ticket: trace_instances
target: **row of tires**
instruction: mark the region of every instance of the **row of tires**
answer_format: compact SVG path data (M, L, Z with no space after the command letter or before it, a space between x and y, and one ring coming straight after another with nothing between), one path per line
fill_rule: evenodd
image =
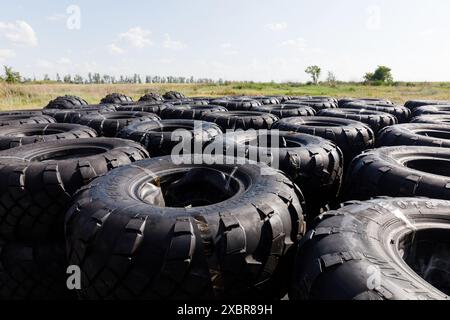
M43 109L0 114L0 210L0 298L74 298L74 293L66 288L66 265L78 265L82 273L79 297L87 299L117 298L121 299L254 298L279 299L288 292L291 299L375 299L448 298L448 277L443 266L430 263L448 253L448 224L450 203L440 200L421 199L417 196L450 200L450 179L446 176L450 155L446 146L450 129L447 124L407 123L418 109L445 108L445 103L417 101L399 107L386 100L340 100L324 97L261 97L255 98L189 99L174 93L163 98L135 103L123 95L112 95L121 100L103 100L100 105L92 106L75 97L60 97ZM202 140L201 161L196 165L195 155L184 154L179 164L169 155L173 149L172 132L177 129L188 129L190 140ZM219 159L215 153L204 152L208 149L225 151L244 148L244 158L254 150L269 157L243 163L234 158ZM376 196L411 197L346 203L342 209L328 211L344 200L366 200ZM383 280L372 287L366 280L371 270ZM264 145L262 137L274 136L278 146ZM201 120L200 138L195 130L195 120ZM278 162L280 171L270 169L273 162ZM235 129L258 129L254 133Z

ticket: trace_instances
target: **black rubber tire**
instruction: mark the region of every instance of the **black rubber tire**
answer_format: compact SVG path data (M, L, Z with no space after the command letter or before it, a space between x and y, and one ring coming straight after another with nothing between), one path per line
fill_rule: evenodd
M0 119L4 116L27 115L25 116L39 116L45 114L42 112L46 109L31 109L25 110L27 109L23 110L16 110L0 111Z
M4 242L0 240L0 300L72 300L76 299L76 293L67 289L66 282L67 273L66 275L67 262L64 242L52 244L45 244L25 245L18 243Z
M279 100L280 102L280 104L282 104L286 102L287 101L292 100L292 96L271 96L271 98L275 98Z
M176 106L192 105L193 106L205 106L209 105L209 102L206 100L199 100L187 99L183 99L181 100L171 100L170 103L171 105Z
M405 107L413 111L415 109L419 107L430 105L450 105L450 101L436 100L410 100L405 103Z
M308 220L318 215L328 205L336 200L341 187L343 172L343 156L341 150L333 143L320 137L299 133L280 131L260 130L258 131L239 131L218 136L213 143L209 145L207 149L219 148L224 150L224 154L231 155L244 156L258 162L263 162L284 172L300 187L305 198L305 215ZM273 137L278 143L277 147L267 145Z
M112 93L107 95L99 102L102 104L113 104L124 105L131 104L133 103L133 99L130 97L126 95L119 93Z
M146 147L152 157L170 155L174 147L180 144L182 138L185 143L189 142L192 151L195 145L201 144L201 149L210 142L217 136L222 134L220 127L212 123L202 121L182 119L166 119L168 120L139 122L126 127L118 134L120 138L132 140L140 143ZM172 135L175 130L186 130L174 139ZM183 144L183 146L188 146Z
M386 146L394 146L409 145L426 146L443 147L450 148L450 124L434 124L410 123L397 125L386 128L380 132L377 141L377 147Z
M414 123L421 123L440 124L450 124L450 115L440 115L432 114L428 114L426 115L422 115L414 118L409 122Z
M213 100L210 104L222 106L231 111L248 111L253 109L253 108L262 106L262 104L258 101L252 99L244 98L237 99L233 98L234 99L221 99Z
M203 115L203 120L206 121L215 123L220 126L223 131L240 129L244 130L251 129L270 129L273 123L279 120L275 115L266 113L251 111L231 111L227 112L214 112Z
M164 94L163 97L166 100L178 100L186 98L187 97L183 94L179 92L175 91L169 91Z
M450 149L435 147L411 146L397 146L395 147L386 147L370 150L359 156L351 163L344 187L345 198L349 200L366 200L376 196L407 197L420 196L432 198L450 200L450 180L447 172L450 167Z
M294 99L286 102L284 103L289 104L297 104L306 105L311 107L315 109L316 111L317 112L324 109L335 108L339 107L338 106L336 101L330 100L310 99L305 99L299 100Z
M79 97L66 95L67 96L61 96L49 102L49 104L44 108L47 109L69 109L82 108L83 106L87 106L88 104L85 100Z
M29 144L59 140L69 139L92 138L97 136L96 132L92 129L85 126L74 124L61 124L56 123L52 124L26 124L18 127L14 126L6 126L0 127L0 150L5 150Z
M358 102L367 103L375 103L389 105L394 105L394 103L392 101L383 99L375 98L344 98L338 100L338 107L341 108L345 108L345 105L348 103Z
M383 112L388 113L394 115L398 119L399 123L406 123L410 119L411 113L409 109L402 106L392 105L384 104L386 105L379 105L357 102L347 103L344 108L351 109L362 109L366 110Z
M278 98L274 97L267 97L251 96L253 97L248 97L254 100L258 101L263 105L279 105L281 102Z
M62 140L31 144L0 152L0 181L4 181L0 185L0 237L10 241L44 241L52 239L62 239L64 214L70 204L72 195L80 188L95 178L114 168L149 157L147 151L141 146L135 142L119 139L90 138L86 139Z
M76 123L83 125L88 126L92 128L97 132L99 136L112 137L116 137L121 130L127 126L133 123L137 122L152 121L157 121L161 119L155 114L145 112L133 111L130 112L126 111L116 111L118 112L99 113L87 114L81 115L81 117L77 119Z
M293 300L301 299L318 300L409 300L450 299L450 297L419 276L423 269L431 265L433 249L430 253L423 253L424 261L413 269L404 261L414 261L414 252L417 248L423 251L431 246L425 235L427 231L447 232L447 239L443 233L441 246L449 245L448 233L450 221L450 202L437 200L414 198L403 198L391 199L387 198L368 201L347 203L342 209L326 213L318 219L301 242L294 269L293 289L289 296ZM443 258L448 262L448 250ZM429 272L431 281L435 272ZM413 239L415 246L410 246Z
M353 120L337 118L323 117L316 117L295 117L282 119L273 125L271 129L278 129L284 131L300 132L322 137L335 143L340 148L344 155L344 168L347 168L352 159L365 150L370 148L374 145L375 139L373 131L367 125Z
M170 106L164 109L161 113L161 119L190 119L201 120L204 115L211 112L218 112L216 111L226 112L228 111L225 107L210 105L205 106L201 105L180 105L176 106Z
M121 106L116 110L119 111L125 111L144 112L153 113L159 115L161 114L162 110L163 110L169 106L171 106L171 104L161 104L157 103L159 104L143 104L125 105Z
M431 106L427 106L419 107L415 108L412 113L412 117L415 117L428 114L446 115L450 115L450 105L429 105Z
M164 98L160 95L156 93L147 93L139 99L139 102L143 102L147 103L152 102L164 102Z
M52 117L59 123L76 123L81 116L85 114L95 114L100 113L111 112L116 111L117 105L100 105L96 106L92 106L86 107L82 109L66 109L62 110L56 109L46 109L43 113ZM47 111L51 110L51 112Z
M68 212L66 220L66 234L69 263L80 266L82 273L82 288L78 295L85 299L236 299L280 299L280 281L275 281L274 277L280 264L287 259L304 231L301 203L302 199L301 193L289 179L278 171L270 175L261 175L261 170L266 167L260 164L236 165L234 157L229 164L216 164L211 157L205 162L214 164L184 164L172 163L171 156L143 161L111 172L80 192L74 205ZM206 198L212 201L200 207L173 206L178 202L167 202L175 195L182 197L181 201L198 197ZM145 192L154 190L165 198L166 206L157 205L158 201L149 197L144 200ZM220 196L214 202L204 192ZM184 188L189 191L176 191Z
M285 104L279 104L277 105L266 105L253 108L252 107L252 111L256 111L261 112L268 113L276 115L280 119L289 117L308 116L313 116L317 113L313 108L305 105Z
M47 124L54 123L57 121L52 117L44 115L29 115L23 114L21 115L5 115L0 117L0 127L5 126L19 126L25 124Z
M322 110L317 113L317 116L333 117L340 118L349 119L361 122L366 124L376 133L385 127L397 124L398 122L397 118L392 114L376 111L367 110L349 109L328 109Z

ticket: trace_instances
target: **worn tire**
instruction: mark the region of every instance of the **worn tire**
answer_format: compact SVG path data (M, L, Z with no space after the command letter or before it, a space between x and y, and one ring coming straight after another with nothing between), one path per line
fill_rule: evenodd
M79 109L66 109L62 110L56 109L45 109L44 114L51 116L59 123L76 123L81 116L85 114L93 114L109 112L116 111L117 105L99 105L95 106L94 105ZM51 110L51 112L47 111Z
M410 123L408 124L404 124L396 125L386 128L380 132L377 141L377 146L395 146L406 145L429 146L450 148L450 124L434 124Z
M147 103L152 102L164 102L164 98L160 95L156 93L147 93L139 99L139 102L143 102Z
M352 120L338 118L322 117L298 117L282 119L273 125L271 129L277 129L287 131L300 132L322 137L335 143L340 148L344 155L344 167L348 167L351 160L365 150L370 148L374 145L375 139L373 131L365 124Z
M205 106L201 105L173 105L175 106L170 106L164 109L161 113L161 118L166 119L188 119L201 120L204 115L211 112L218 112L216 111L226 112L228 111L225 107L210 105Z
M66 276L67 261L65 253L65 246L64 242L52 244L41 244L25 245L18 243L4 242L0 240L0 300L72 300L76 298L76 293L68 290L66 284Z
M349 119L361 122L366 124L376 133L382 129L388 126L394 125L398 123L397 119L394 115L382 112L376 111L365 110L351 109L328 109L322 110L317 113L317 116L333 117L340 118Z
M132 166L123 167L100 178L79 193L74 205L68 212L66 219L66 234L69 263L80 266L82 273L82 288L78 295L84 299L240 299L280 299L280 281L274 279L280 265L294 247L304 228L301 205L302 197L300 192L290 180L278 171L270 175L260 175L263 165L249 164L235 166L234 159L228 164L174 164L169 156L140 162ZM209 199L194 203L200 206L189 207L184 201L193 199ZM160 205L163 195L165 206Z
M263 162L273 167L278 168L291 178L300 188L305 198L306 218L310 219L318 215L326 206L335 201L340 191L343 173L343 156L341 150L333 143L323 138L301 133L265 130L257 131L239 131L219 136L209 145L207 149L219 148L224 150L224 154L242 156L258 162ZM271 138L277 145L272 145Z
M253 97L248 97L254 100L258 101L263 105L277 105L281 103L279 99L275 97L267 97L251 96Z
M66 96L57 97L57 98L49 102L49 104L44 108L47 109L68 109L83 108L83 107L88 105L88 103L83 99L79 97L75 96L70 96L66 95Z
M210 104L222 106L231 111L248 111L253 109L253 108L262 106L262 104L258 101L251 99L246 98L243 98L239 99L221 99L213 100Z
M120 139L89 138L90 139L62 140L31 144L0 152L0 181L4 181L0 185L0 237L10 241L44 241L52 239L62 239L64 214L70 203L72 195L81 187L110 170L129 163L146 158L148 154L144 148L136 143Z
M227 112L215 112L209 113L204 115L202 119L206 121L215 123L220 126L223 131L240 129L244 130L251 129L270 129L273 123L279 120L275 115L266 113L251 111L231 111Z
M429 114L425 114L427 115L423 115L415 117L409 122L414 123L421 123L440 124L450 124L450 115L443 115Z
M0 116L0 127L5 126L19 126L25 124L47 124L54 123L57 121L52 117L44 115L29 115L23 114L21 115L8 115Z
M132 112L124 111L119 111L115 112L86 114L82 115L77 119L76 123L87 126L93 128L97 132L99 136L112 137L116 137L121 130L127 126L135 122L152 121L156 121L161 119L157 115L145 112L140 112L136 111Z
M130 97L126 95L119 93L111 93L104 97L100 102L102 104L116 104L121 105L125 104L125 105L134 103L133 102L133 99Z
M185 95L179 92L175 91L169 91L164 94L163 97L166 100L176 100L185 99L186 97Z
M289 104L297 104L306 105L312 107L317 112L324 109L335 108L339 107L338 106L337 102L333 100L329 100L311 99L306 99L298 100L294 99L286 102L284 103Z
M202 151L204 146L213 140L217 136L223 133L220 127L212 123L200 121L183 119L166 119L168 120L139 122L126 127L118 134L120 138L132 140L138 142L146 147L152 157L170 155L175 147L182 141L183 153L188 146L193 154L195 150ZM179 133L176 137L172 137L174 130L185 130Z
M367 103L373 103L390 105L394 105L394 103L392 101L383 99L373 98L344 98L338 100L338 107L341 108L345 108L345 105L348 103L358 102Z
M412 117L415 117L428 114L445 115L450 115L450 105L432 105L428 106L424 106L415 108L412 113Z
M96 132L92 129L85 126L74 124L26 124L18 127L14 126L8 126L0 127L0 150L5 150L29 144L59 140L86 138L92 138L97 136Z
M285 104L279 104L277 105L266 105L253 108L252 107L252 111L262 112L267 113L273 114L281 119L283 118L303 116L313 116L317 113L313 108L305 105Z
M346 200L365 200L377 196L406 197L422 196L432 198L450 200L450 181L448 169L450 165L450 149L434 147L412 146L398 146L396 147L386 147L370 150L354 159L350 166L344 189Z
M419 107L430 105L450 105L450 101L436 100L410 100L405 103L405 107L413 111L415 109Z
M158 103L156 104L143 104L125 105L121 106L116 110L119 111L126 111L131 112L129 111L138 112L144 112L153 113L159 115L160 115L163 110L169 106L171 106L171 104L162 104Z
M344 108L351 109L362 109L366 110L383 112L388 113L394 115L398 119L399 123L403 123L407 122L410 118L411 112L408 108L402 106L383 104L378 105L366 103L356 102L351 103L347 103Z
M347 203L341 210L327 212L319 218L302 240L294 268L293 290L290 295L290 299L331 300L399 300L450 299L448 295L450 288L448 281L449 241L448 233L450 221L450 202L437 200L414 198L403 198L391 199L387 198L368 201ZM418 273L424 275L425 268L429 270L426 279L443 287L447 295L421 277ZM433 261L435 253L441 254L435 260L441 258L447 266L447 270L443 270ZM442 272L447 272L447 284L442 279ZM432 231L437 237L430 242Z

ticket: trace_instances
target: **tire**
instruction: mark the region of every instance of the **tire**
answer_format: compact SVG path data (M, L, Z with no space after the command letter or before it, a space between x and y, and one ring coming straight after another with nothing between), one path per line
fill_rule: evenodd
M177 105L179 106L174 106L166 108L161 112L161 118L166 119L188 119L201 120L204 115L211 112L216 112L218 111L225 112L229 111L225 108L220 106L208 105L209 106L190 105Z
M278 105L281 103L280 100L274 97L251 97L251 99L258 101L263 105Z
M0 119L0 127L5 126L18 126L26 124L47 124L54 123L56 122L54 118L49 116L43 115L28 115L24 114L26 115L15 115L1 116Z
M423 115L416 117L411 120L411 123L421 123L440 124L450 124L450 115L442 115L430 114L426 114L428 115Z
M102 99L100 103L103 104L111 104L126 105L131 104L133 103L133 99L130 97L120 93L113 93L109 94Z
M250 111L231 111L227 112L214 112L203 115L203 120L206 121L215 123L220 126L223 131L240 129L244 130L251 129L270 129L273 123L279 120L275 115L266 113Z
M381 131L377 140L377 146L396 146L407 145L426 146L443 147L450 148L450 124L432 124L410 123L408 124L402 124L389 127Z
M317 116L332 117L340 118L349 119L361 122L366 124L376 133L382 129L388 126L394 125L398 123L398 121L396 117L390 114L382 112L376 111L365 110L351 109L326 109L318 112Z
M360 103L364 103L371 104L373 103L381 105L394 105L393 101L383 99L373 98L360 98L362 99L354 98L346 98L338 100L338 107L341 108L345 108L346 103L355 103L353 102Z
M415 109L419 107L430 105L450 105L450 101L434 100L410 100L405 103L405 107L413 111Z
M0 181L4 181L0 186L0 237L9 241L44 241L58 239L62 239L64 215L71 201L71 196L80 188L88 183L93 179L109 171L122 165L146 158L148 154L144 148L134 142L118 139L91 138L88 139L62 140L31 144L0 152Z
M135 112L119 111L117 112L86 114L82 115L76 122L79 124L87 126L93 128L97 132L99 136L112 137L116 137L121 130L127 126L135 122L152 121L156 121L161 119L157 115L149 113L143 112Z
M344 167L347 168L351 160L365 150L371 148L375 142L374 133L367 125L353 120L325 117L319 117L298 117L282 119L273 125L271 129L278 129L284 131L289 131L305 133L321 137L333 142L342 150L344 157Z
M448 277L450 206L450 202L429 199L407 198L388 199L353 202L336 211L331 211L320 217L303 239L298 252L294 272L293 289L290 295L290 299L331 300L400 300L449 299L450 282ZM445 263L441 266L435 261L441 257ZM444 290L446 294L434 287L433 283Z
M209 101L205 100L199 100L187 99L184 99L180 100L174 100L170 101L170 104L174 106L182 106L186 105L197 106L205 106L209 105Z
M18 127L14 126L8 126L0 127L0 150L5 150L29 144L59 140L86 138L92 138L97 136L96 132L91 128L75 124L26 124Z
M19 115L34 116L38 116L43 115L43 110L41 109L34 109L30 110L21 110L5 111L1 111L0 114L0 119L4 116L14 116Z
M311 99L298 100L292 99L294 100L287 101L286 104L297 104L306 105L311 107L315 109L316 111L317 112L324 109L334 108L338 108L337 102L331 100L327 100Z
M190 120L179 120L169 119L171 120L150 121L135 123L125 128L119 133L119 137L135 141L140 143L146 147L152 157L170 155L176 146L183 142L182 146L186 148L189 146L191 151L196 147L200 146L199 151L202 151L204 146L213 140L217 136L222 134L220 127L212 123ZM176 137L172 137L175 130L185 130L178 133Z
M65 247L64 242L52 244L22 245L24 244L0 241L0 300L74 300L76 296L75 292L69 291L66 285L66 274L67 262L65 254Z
M134 105L127 105L121 106L116 110L118 111L139 112L144 112L153 113L159 115L160 115L163 110L169 106L171 106L171 104L138 104Z
M356 102L351 103L347 103L344 108L351 109L362 109L372 111L376 111L388 113L394 115L398 119L399 123L404 123L408 121L412 112L407 108L401 106L391 105L378 105Z
M316 114L315 110L311 107L305 105L285 104L280 104L276 105L266 105L253 108L252 111L262 112L267 113L273 114L279 118L295 117L302 116L313 116Z
M48 110L52 110L52 112L44 111L44 113L48 115L53 117L58 123L76 123L80 119L82 115L89 114L96 114L116 111L117 105L101 105L97 106L92 106L81 109L67 109L63 110L55 109L46 109Z
M370 150L356 158L351 164L345 184L344 190L347 200L365 200L376 196L409 197L419 196L449 200L450 194L448 171L450 160L450 149L444 148L416 146L399 146L395 147L387 147Z
M292 100L292 96L271 96L271 98L275 98L279 100L280 102L280 104L282 104L286 102L287 101Z
M435 105L433 106L429 105L431 106L427 106L419 107L415 108L413 112L412 113L412 117L415 117L428 114L445 115L450 115L450 105Z
M240 99L222 99L212 100L211 104L225 107L227 110L236 111L248 111L253 109L253 108L262 106L262 104L258 101L251 99L246 98L242 98Z
M300 188L305 198L306 207L306 216L308 220L318 215L322 209L337 199L341 186L343 171L343 156L341 150L334 144L322 138L301 133L265 130L257 131L240 131L219 136L215 140L208 148L219 148L224 150L225 154L240 155L255 161L262 162L282 171L292 179ZM277 144L273 146L272 139Z
M147 102L145 103L152 102L164 102L164 98L160 95L156 93L147 93L139 99L139 102Z
M49 102L49 104L44 108L47 109L69 109L82 108L83 106L87 106L88 104L85 100L79 97L66 95L66 96L57 97L57 98Z
M187 97L183 94L179 92L173 91L169 91L164 94L163 97L166 100L178 100L186 98Z
M206 158L208 164L176 164L171 161L171 156L139 162L135 165L121 168L102 177L79 193L75 204L68 212L66 220L66 234L69 263L80 266L82 273L82 288L78 295L83 299L228 299L280 299L279 282L274 280L277 269L294 247L304 228L301 205L302 197L300 192L288 178L277 171L270 175L260 175L263 165L249 164L236 166L234 158L229 164L214 164L214 158Z

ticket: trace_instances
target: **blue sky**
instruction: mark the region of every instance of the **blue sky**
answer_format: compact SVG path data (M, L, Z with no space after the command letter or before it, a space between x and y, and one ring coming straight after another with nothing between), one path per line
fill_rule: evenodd
M27 76L50 74L78 73L85 75L88 71L112 74L173 75L261 81L306 81L309 77L303 72L307 65L316 64L322 67L324 77L329 69L341 80L360 80L365 72L370 71L378 65L387 65L393 68L394 79L408 81L450 81L450 24L448 20L450 0L398 0L394 1L320 0L313 1L295 0L240 0L216 0L116 1L31 1L15 0L2 3L0 14L0 63L12 66Z

